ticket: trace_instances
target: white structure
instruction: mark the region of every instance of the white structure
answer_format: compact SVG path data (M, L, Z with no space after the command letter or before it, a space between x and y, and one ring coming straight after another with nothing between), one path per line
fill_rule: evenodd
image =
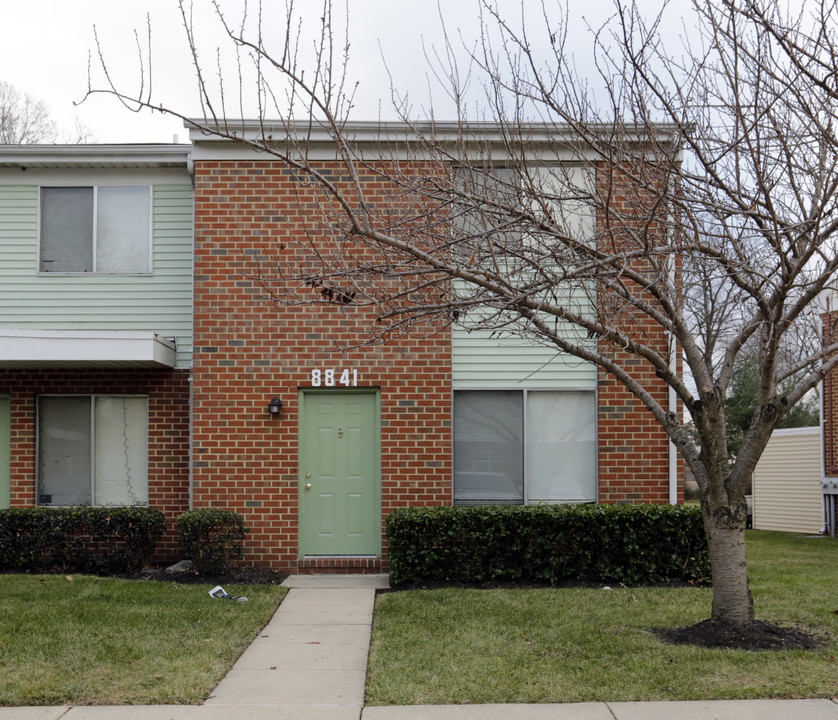
M823 475L822 462L822 434L820 426L775 430L753 474L753 528L763 530L774 530L814 534L823 531L823 500L821 485Z

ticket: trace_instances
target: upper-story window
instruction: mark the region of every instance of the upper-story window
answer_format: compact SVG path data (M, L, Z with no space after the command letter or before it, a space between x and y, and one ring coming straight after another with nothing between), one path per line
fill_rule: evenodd
M146 186L42 187L40 201L40 262L40 272L138 274L149 273L151 252L150 234L150 188Z

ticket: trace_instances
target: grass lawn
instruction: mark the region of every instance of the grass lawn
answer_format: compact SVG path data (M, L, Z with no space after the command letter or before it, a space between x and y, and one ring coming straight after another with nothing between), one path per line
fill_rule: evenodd
M0 574L0 705L193 704L203 700L273 614L286 590L270 585L224 586L228 594L248 596L249 601L242 603L210 598L211 585L129 580L85 576Z
M749 571L758 619L780 624L794 624L830 637L829 643L817 651L761 651L715 650L662 644L647 628L694 624L710 616L711 588L518 589L488 590L454 589L420 590L381 594L377 599L367 687L367 704L506 703L761 698L830 697L838 693L838 541L779 533L748 531Z

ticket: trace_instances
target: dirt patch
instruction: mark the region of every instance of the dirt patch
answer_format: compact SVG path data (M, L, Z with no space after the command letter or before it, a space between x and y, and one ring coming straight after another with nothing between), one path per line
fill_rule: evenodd
M761 621L756 621L744 627L720 621L707 620L691 626L671 628L654 628L650 631L666 643L678 645L694 645L710 648L724 648L754 650L772 650L815 649L825 644L825 640L799 628L777 626Z

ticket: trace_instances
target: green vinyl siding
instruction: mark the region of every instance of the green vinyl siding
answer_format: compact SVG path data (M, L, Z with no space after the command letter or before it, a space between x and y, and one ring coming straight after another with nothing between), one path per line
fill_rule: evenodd
M530 339L479 327L479 313L472 309L463 324L454 327L452 335L452 375L454 389L596 389L597 368L592 364L560 351L556 347L537 343ZM593 314L592 295L577 287L567 289L560 298L562 304L580 314ZM561 335L582 345L592 342L582 330L566 323L559 331ZM555 299L560 297L554 289Z
M452 346L452 365L453 385L455 389L530 388L571 389L596 389L596 366L572 356L557 352L554 348L538 345L515 337L493 337L490 330L473 330L469 332L457 327L453 333Z
M0 328L66 330L146 330L177 339L177 365L187 367L191 357L193 198L192 187L187 184L153 185L152 200L152 273L148 275L71 275L56 273L38 274L38 186L1 186L0 194Z

